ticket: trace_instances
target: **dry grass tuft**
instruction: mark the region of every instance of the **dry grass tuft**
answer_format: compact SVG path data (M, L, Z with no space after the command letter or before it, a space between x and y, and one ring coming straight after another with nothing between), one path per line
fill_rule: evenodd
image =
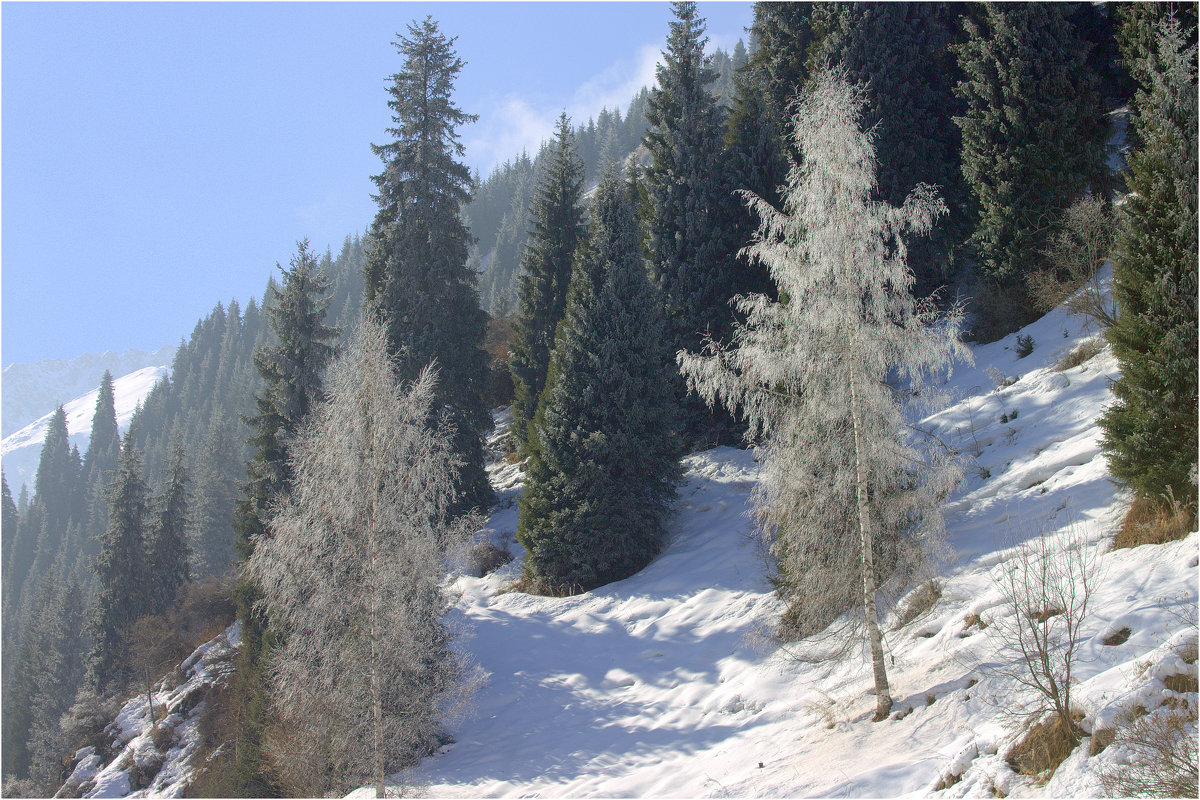
M1102 639L1102 643L1106 646L1116 646L1125 643L1130 637L1132 632L1130 628L1126 626L1110 634Z
M942 595L942 585L937 579L930 579L921 583L909 596L904 606L900 612L896 628L898 629L907 625L933 608Z
M1114 548L1127 548L1150 544L1161 544L1182 539L1195 528L1195 517L1193 511L1175 499L1169 490L1167 495L1157 500L1149 500L1139 497L1134 500L1114 541Z
M1104 348L1104 343L1102 339L1096 337L1084 341L1057 361L1054 365L1054 369L1061 372L1080 365L1099 354Z
M1011 767L1019 774L1034 776L1043 783L1051 777L1056 769L1078 744L1082 734L1077 725L1082 718L1082 713L1072 712L1072 729L1065 729L1059 717L1055 716L1047 722L1035 724L1021 741L1010 753L1008 760Z
M1163 681L1165 687L1170 690L1181 694L1194 693L1200 692L1200 682L1195 674L1176 674L1165 677Z

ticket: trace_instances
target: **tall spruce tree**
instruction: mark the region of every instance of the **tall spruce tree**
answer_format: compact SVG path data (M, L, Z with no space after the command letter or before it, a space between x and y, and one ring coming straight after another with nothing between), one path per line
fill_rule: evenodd
M961 29L961 9L946 3L909 2L899 3L828 4L842 20L822 44L823 55L831 65L842 65L850 81L864 85L867 97L862 127L874 131L878 170L878 198L892 205L901 205L913 185L921 181L938 186L949 212L927 237L911 243L907 261L916 278L913 291L921 297L935 290L949 277L954 251L969 235L970 194L964 182L959 157L961 135L952 118L963 111L953 91L957 72L956 60L950 49Z
M113 379L111 373L106 370L99 385L88 448L82 467L82 486L87 495L82 500L86 519L82 520L83 552L93 557L97 551L99 540L107 526L107 503L105 492L111 472L117 465L121 447L121 439L116 418Z
M178 446L172 454L160 493L155 501L154 519L146 534L145 559L148 584L146 588L146 614L161 614L176 604L180 588L190 580L190 548L187 537L190 485L183 449Z
M210 422L199 452L199 466L194 472L195 488L193 498L193 511L190 515L188 536L192 559L190 570L195 579L222 576L235 561L233 521L234 510L239 494L237 475L241 473L241 449L237 440L233 421L219 409Z
M514 391L512 430L521 451L525 449L529 425L536 411L537 403L545 384L556 330L565 312L567 294L575 250L586 232L582 204L584 165L576 152L569 119L564 112L560 117L555 139L530 210L532 228L521 263L520 297L511 350L511 367Z
M388 102L394 126L388 129L392 141L371 147L384 163L384 171L374 177L379 210L371 226L371 247L366 268L366 310L386 325L390 349L400 381L413 381L430 363L436 363L440 378L437 389L436 415L445 412L455 429L454 446L464 463L455 484L456 511L488 504L493 497L483 469L483 436L492 424L485 403L487 353L482 347L487 319L478 302L475 274L466 267L471 237L459 213L470 197L471 174L460 160L464 152L456 128L477 118L460 110L452 100L454 81L464 65L453 50L454 39L443 35L432 17L425 18L394 43L404 60L401 71L392 76Z
M1090 188L1097 191L1106 187L1103 156L1106 122L1095 76L1088 67L1089 46L1076 32L1063 5L1051 3L987 3L982 23L967 18L968 40L955 48L964 79L955 89L966 105L966 111L954 120L962 130L962 172L978 204L979 218L969 243L976 255L978 272L1009 297L1023 297L1026 275L1045 266L1045 246L1068 206ZM1021 318L1008 320L1008 329L1016 327ZM1020 318L1020 304L1011 306Z
M15 543L19 516L19 512L2 469L0 469L0 533L0 551L3 555L4 565L7 569L7 560Z
M722 338L734 321L728 300L739 291L733 266L740 243L734 240L737 205L724 151L725 113L711 90L717 76L704 54L705 24L693 2L675 2L667 47L657 71L657 86L651 91L647 111L648 129L644 140L652 159L645 176L652 212L649 225L652 274L664 304L667 332L672 349L698 347L705 333ZM703 438L709 426L725 427L725 419L712 420L709 411L692 397L682 408L688 434ZM681 378L671 380L681 401L687 396Z
M1112 474L1144 499L1159 504L1167 492L1193 509L1196 496L1198 374L1197 281L1198 228L1197 169L1197 59L1196 28L1184 29L1177 19L1164 14L1150 32L1139 37L1147 46L1131 72L1139 79L1134 127L1142 146L1129 157L1128 187L1122 235L1114 259L1113 289L1118 308L1118 320L1106 333L1121 366L1121 376L1111 387L1117 399L1101 419Z
M126 666L122 649L122 638L127 629L146 609L145 533L148 516L148 488L142 473L141 459L130 437L126 434L118 466L108 490L109 508L109 523L95 563L96 595L89 624L92 647L87 659L87 679L90 686L100 692L124 678Z
M566 315L557 340L547 383L531 430L530 458L517 535L527 551L525 567L529 580L543 591L579 591L628 576L642 567L658 552L677 473L676 407L668 376L677 373L669 362L660 302L646 274L632 199L627 186L610 170L597 189L587 241L582 248L572 280Z

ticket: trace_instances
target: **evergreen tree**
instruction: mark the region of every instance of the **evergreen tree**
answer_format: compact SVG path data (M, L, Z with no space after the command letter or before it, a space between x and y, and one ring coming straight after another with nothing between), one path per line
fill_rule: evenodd
M433 19L429 17L411 25L395 45L406 61L388 87L394 127L388 129L393 141L371 147L386 166L375 178L379 210L371 227L372 246L366 268L366 310L387 325L389 347L400 381L413 381L428 364L436 363L440 376L435 416L445 411L454 427L454 446L464 463L455 484L456 510L489 504L492 496L483 467L483 436L492 424L485 403L487 353L482 347L487 318L479 305L474 275L466 266L471 238L459 214L468 199L472 180L468 168L458 160L464 153L456 128L475 119L452 103L453 82L464 65Z
M710 342L704 354L681 352L678 359L691 387L711 403L722 402L745 410L753 432L765 435L764 478L755 498L760 529L777 559L797 636L820 631L857 604L871 655L877 700L876 721L886 717L892 705L877 607L901 589L927 557L941 525L940 500L957 483L961 470L912 444L902 404L937 397L930 382L957 357L969 359L969 351L957 341L957 317L942 322L931 305L913 300L903 234L926 232L944 208L929 186L918 186L899 209L870 198L876 186L872 139L858 127L866 97L839 69L817 75L796 110L794 139L801 159L792 165L781 211L753 196L749 198L762 220L751 254L766 263L784 301L774 302L760 295L739 300L748 321L737 328L730 349ZM904 392L894 391L888 376L911 382Z
M1024 292L1024 276L1043 267L1047 241L1068 206L1088 189L1101 190L1105 185L1103 150L1106 125L1096 79L1086 64L1089 48L1070 23L1064 5L1049 3L988 3L982 23L967 18L968 40L955 48L964 79L955 90L967 105L964 115L954 118L962 132L962 171L979 206L979 219L970 241L980 274L1012 296Z
M1197 223L1197 63L1196 28L1184 29L1177 19L1162 15L1142 57L1135 62L1133 72L1142 84L1138 91L1134 125L1142 146L1130 156L1123 231L1114 260L1113 288L1118 308L1118 320L1106 333L1121 366L1121 376L1111 387L1117 399L1101 419L1112 474L1146 500L1159 503L1168 489L1176 499L1195 508L1198 398L1197 381Z
M104 496L111 470L116 467L120 455L121 439L116 418L112 374L106 370L99 386L87 453L82 464L82 485L86 494L84 498L86 518L83 522L83 552L93 556L96 552L99 540L107 526L107 502Z
M843 66L850 81L865 85L868 99L862 126L874 132L878 169L878 198L892 205L901 205L912 186L921 181L938 186L949 212L928 236L911 244L907 260L915 275L914 293L922 297L937 289L950 276L953 251L968 236L970 198L959 163L960 133L952 117L962 109L953 92L957 66L950 48L960 27L960 9L948 3L903 3L830 4L840 19L836 35L831 34L822 44L822 53L829 63Z
M15 543L19 518L19 512L2 469L0 469L0 533L0 550L3 554L3 560L6 569L9 554L11 553Z
M527 550L525 569L530 582L543 591L580 591L634 574L658 552L677 474L676 407L668 376L676 373L668 361L660 303L646 273L632 199L614 172L608 172L597 189L588 239L580 254L571 285L566 316L558 334L547 383L531 430L530 457L517 537Z
M176 604L179 589L190 580L189 558L190 550L187 538L189 503L189 479L182 448L177 447L172 455L162 489L155 502L156 509L154 523L148 530L145 545L146 572L149 583L146 590L146 614L161 614Z
M564 314L572 263L577 245L585 233L582 204L584 165L575 150L568 117L564 112L560 117L550 163L545 167L529 213L533 225L521 264L520 301L511 349L511 364L514 391L512 431L519 448L524 450L530 424L546 380L556 329Z
M199 453L199 467L195 471L194 511L191 515L188 537L192 558L190 570L195 580L223 575L235 560L233 522L234 507L239 495L237 475L241 472L240 451L231 420L221 411L217 412L210 424Z
M87 659L87 680L98 693L123 680L125 667L121 641L125 631L145 611L146 597L145 544L144 539L148 510L148 489L142 473L141 460L127 433L117 468L108 490L109 508L109 524L94 566L96 582L96 596L89 625L92 647Z
M723 152L725 117L710 89L717 76L704 56L705 24L693 2L676 2L663 62L657 69L657 86L651 92L647 113L649 127L644 140L652 159L645 176L653 212L649 227L652 273L664 303L669 336L673 347L695 347L705 333L720 337L733 323L729 300L737 291L730 264L739 245L732 240L731 219L737 206Z

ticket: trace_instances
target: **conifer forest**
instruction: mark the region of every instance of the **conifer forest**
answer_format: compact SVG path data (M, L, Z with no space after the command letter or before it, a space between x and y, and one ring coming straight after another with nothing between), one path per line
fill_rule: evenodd
M729 50L713 47L695 2L673 1L653 83L587 121L560 114L551 137L482 175L467 166L461 133L478 118L455 95L466 64L452 31L431 16L396 23L394 68L377 100L391 122L372 140L375 217L321 253L300 229L258 298L222 300L180 340L167 372L118 425L119 374L100 380L86 448L73 444L64 407L51 408L33 481L2 485L2 795L72 797L481 796L1196 796L1198 724L1198 119L1196 3L757 2L744 38Z

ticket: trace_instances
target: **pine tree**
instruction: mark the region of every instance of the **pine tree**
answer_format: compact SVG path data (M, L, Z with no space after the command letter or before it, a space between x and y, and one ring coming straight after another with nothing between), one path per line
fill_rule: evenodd
M1197 252L1197 60L1196 29L1184 30L1177 19L1163 15L1143 57L1135 63L1134 74L1143 82L1138 91L1134 127L1143 145L1130 156L1123 231L1114 260L1113 289L1118 308L1118 320L1106 333L1121 366L1121 377L1111 386L1117 400L1100 420L1105 432L1104 444L1113 476L1146 500L1159 504L1167 492L1192 509L1196 498L1197 408Z
M675 374L666 349L660 302L646 275L632 199L614 171L607 173L596 192L590 229L572 280L567 312L556 342L549 376L532 428L530 458L517 535L527 552L525 567L528 580L542 591L579 591L626 577L641 568L658 552L677 474L676 407L668 376Z
M483 436L492 424L484 400L487 354L482 347L487 318L479 305L474 275L466 266L471 238L459 214L470 196L471 178L468 168L458 160L464 153L456 128L477 118L461 111L452 101L453 84L464 63L453 52L453 39L444 36L431 16L411 25L395 44L406 60L388 88L394 126L387 130L393 141L371 147L386 166L375 178L379 210L371 227L372 246L366 268L366 310L387 325L389 346L400 381L413 381L429 363L436 363L440 376L436 409L447 412L455 429L454 446L464 463L456 482L456 510L489 504L492 496L483 467Z
M98 693L124 678L122 636L130 625L144 613L146 579L144 538L148 514L148 488L142 474L141 459L128 434L124 441L118 467L109 486L109 523L95 564L96 596L89 625L92 647L87 659L87 680Z
M0 469L0 532L0 550L3 554L3 559L7 569L7 562L15 543L19 517L19 512L2 469Z
M190 551L187 536L190 485L182 448L177 447L172 455L161 491L156 499L154 524L148 529L145 545L146 574L149 582L146 592L146 614L161 614L176 604L180 588L190 580L189 556Z
M794 139L801 161L792 164L781 212L753 195L747 197L763 221L750 253L767 265L785 303L758 295L738 299L747 323L738 327L728 350L710 342L704 354L679 353L679 361L690 387L710 403L721 402L745 410L753 433L764 435L764 480L755 495L758 523L778 562L795 636L820 631L857 603L870 649L877 701L876 720L886 717L892 704L877 613L881 604L914 575L941 526L939 504L962 472L910 442L903 404L937 398L927 380L970 352L957 341L958 317L940 323L931 305L913 300L903 234L927 232L944 207L929 186L918 186L899 209L870 198L876 187L875 156L869 135L858 127L866 100L862 87L852 87L839 69L815 77L796 110ZM911 392L892 389L888 376L911 381Z
M966 102L966 112L954 120L962 130L962 171L979 206L979 221L970 240L981 275L1013 294L1024 291L1024 276L1043 267L1045 245L1067 207L1087 190L1102 190L1106 183L1102 156L1106 124L1095 77L1087 67L1088 46L1077 34L1063 5L1048 3L988 3L982 25L967 18L968 40L955 48L965 78L955 90Z
M223 575L235 561L233 522L234 507L239 495L237 475L241 472L240 448L235 437L233 422L219 410L210 423L198 456L193 505L188 536L192 557L190 570L194 580Z
M107 502L104 496L111 470L116 467L120 455L121 441L116 416L112 373L106 370L99 386L87 453L83 460L82 473L82 486L87 495L84 499L86 519L83 523L83 552L95 556L99 540L107 526Z
M446 523L457 462L448 428L427 425L436 400L436 373L429 367L403 388L390 365L385 327L369 319L362 322L347 352L331 365L326 384L328 396L293 443L294 487L270 522L271 536L258 539L246 570L263 587L268 613L288 634L273 656L273 708L292 738L293 748L275 748L278 769L318 775L323 784L298 787L306 794L343 793L367 780L377 783L377 796L384 797L386 775L430 752L463 671L442 618L449 606L443 587L443 559L448 549L463 541L478 519L468 513L451 526ZM289 752L301 761L288 763Z
M520 298L511 350L511 365L514 391L512 431L520 450L524 450L529 427L546 380L556 330L565 312L567 292L575 250L586 232L582 206L584 164L575 151L569 120L565 112L560 117L555 141L550 154L550 163L545 166L530 211L532 227L521 264Z
M31 684L28 745L30 757L30 777L49 791L55 791L61 783L63 759L71 743L65 740L60 723L61 716L69 709L84 676L82 631L85 622L83 598L79 584L72 574L61 583L47 574L40 591L37 612L30 631Z
M725 114L710 90L717 76L704 55L705 25L693 2L676 2L663 62L657 69L657 85L651 92L647 113L649 127L644 140L652 159L645 176L652 209L649 230L652 275L664 303L667 331L672 349L697 347L705 333L720 337L729 330L733 317L729 300L739 289L732 266L740 243L733 239L737 206L724 150ZM702 405L687 399L681 378L671 380L682 403L685 430L693 439L701 440L728 427L729 420L712 418Z

